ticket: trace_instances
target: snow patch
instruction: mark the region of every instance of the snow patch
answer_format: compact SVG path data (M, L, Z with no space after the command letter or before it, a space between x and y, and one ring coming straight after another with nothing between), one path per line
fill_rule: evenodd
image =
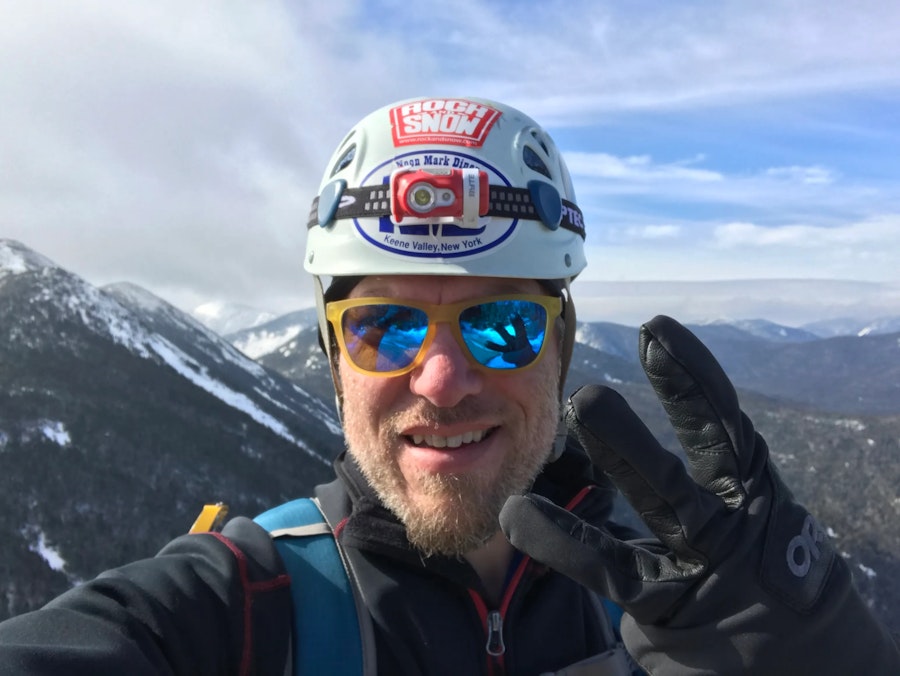
M303 327L298 326L292 326L281 331L273 332L265 331L255 332L242 339L235 340L234 344L237 349L252 359L256 359L262 356L273 352L298 336Z
M59 421L44 421L41 427L41 431L44 436L51 441L62 447L68 446L71 442L71 438L64 424Z
M31 271L54 266L53 262L43 256L32 251L14 240L0 240L0 278L21 274Z
M22 274L28 270L23 257L6 245L0 246L0 275L10 274L11 275Z
M853 419L839 419L834 421L835 426L844 427L852 431L859 432L866 430L866 425L861 422L861 421Z
M208 302L196 307L191 314L205 326L221 336L257 326L274 319L276 315L268 311L243 305L223 302Z
M43 530L36 526L29 526L22 529L22 533L31 540L28 546L29 550L39 555L53 571L63 572L66 566L66 562L56 548L49 545Z
M817 424L829 424L838 427L842 427L855 432L861 432L866 429L866 425L861 421L854 419L843 419L845 418L833 419L823 418L812 416L806 416L805 419Z
M292 435L284 424L271 415L262 410L244 394L233 390L222 383L210 377L205 369L169 342L157 336L151 340L150 346L171 368L194 384L217 398L224 403L244 413L263 426L302 449L309 455L324 464L329 464L326 460L308 448L303 442Z
M860 563L856 565L860 571L867 577L871 579L877 577L876 571Z

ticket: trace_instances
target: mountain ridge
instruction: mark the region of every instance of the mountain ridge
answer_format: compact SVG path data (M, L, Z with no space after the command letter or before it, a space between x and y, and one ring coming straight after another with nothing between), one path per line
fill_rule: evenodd
M29 257L24 250L0 241L0 464L0 534L5 544L0 553L0 618L30 610L71 586L106 569L154 553L171 538L186 531L205 502L227 501L237 513L252 515L290 498L309 494L313 486L331 477L330 461L342 448L340 429L330 407L284 377L257 364L168 304L122 287L103 292L42 258Z

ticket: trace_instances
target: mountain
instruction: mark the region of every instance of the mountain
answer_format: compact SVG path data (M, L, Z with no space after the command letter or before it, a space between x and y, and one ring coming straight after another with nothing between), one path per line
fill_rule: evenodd
M225 334L225 338L245 354L254 359L260 356L274 351L286 345L301 332L317 325L317 316L314 308L308 308L280 316L262 323Z
M303 494L331 475L330 460L342 447L339 426L329 406L291 381L253 361L187 315L134 286L122 285L98 289L16 242L0 241L0 492L0 568L3 584L0 618L31 609L76 583L112 566L152 554L174 536L188 529L205 501L226 501L234 513L253 515L281 501Z
M843 414L900 414L900 332L888 333L873 331L859 335L819 338L810 331L792 328L760 320L730 323L720 321L688 326L715 355L736 386L778 399L787 405ZM638 329L604 322L580 323L576 335L579 346L592 348L607 356L615 356L636 365L638 361L637 347ZM583 359L599 362L598 357L587 355Z
M579 317L590 321L604 320L636 326L657 314L666 314L686 323L696 324L723 318L730 323L746 319L761 318L784 325L810 330L809 323L846 317L852 318L857 330L876 317L900 317L900 284L828 279L726 279L703 281L679 281L673 280L639 281L590 280L578 278L573 284L573 292L577 301Z
M201 304L192 310L191 315L205 326L220 335L225 335L262 324L275 318L276 315L268 311L240 304L228 303L218 301Z
M777 343L799 343L812 341L822 336L803 328L793 328L762 319L748 319L731 321L717 320L708 324L722 326L730 326L758 338Z
M873 320L863 320L851 318L839 318L819 321L807 324L803 328L821 337L852 336L861 336L900 333L900 317L892 316L888 317L880 317Z
M706 325L690 327L719 359L726 371L738 386L798 405L826 411L848 414L900 414L900 333L851 336L793 342L763 340L730 326Z

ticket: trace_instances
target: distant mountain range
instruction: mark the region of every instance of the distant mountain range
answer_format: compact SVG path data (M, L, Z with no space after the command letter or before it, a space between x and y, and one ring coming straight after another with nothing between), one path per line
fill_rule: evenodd
M715 354L737 386L776 397L792 404L836 413L859 414L900 414L900 317L867 322L819 322L815 326L789 327L765 320L718 321L687 325ZM246 355L290 377L297 378L319 352L318 344L301 334L316 331L316 315L313 307L288 314L224 336ZM638 328L606 322L580 322L577 334L578 345L592 348L601 354L589 358L607 361L616 356L622 363L610 364L611 371L629 374L627 379L643 381L637 358Z
M602 320L636 326L658 313L667 314L685 323L699 324L717 320L733 323L761 318L779 325L804 328L819 336L854 335L874 329L886 321L885 332L900 332L900 282L877 282L824 279L754 279L694 281L597 281L578 278L573 285L573 293L578 302L579 317L592 321Z
M191 314L214 332L220 335L224 335L262 324L273 319L277 316L265 310L261 310L245 305L220 302L205 303L195 308Z
M292 496L302 495L330 475L329 460L343 448L328 368L319 348L314 310L303 310L261 322L249 312L225 337L138 287L127 284L96 288L19 243L0 240L0 463L0 534L6 543L0 554L5 596L0 595L0 617L22 612L109 566L154 553L166 540L187 529L204 501L226 500L234 513L253 514ZM797 496L817 514L850 564L862 593L895 632L900 634L900 455L900 332L890 331L890 320L863 333L849 326L850 335L831 337L820 327L792 328L762 320L690 326L718 357L740 389L742 403L768 441L777 463ZM568 389L590 382L606 382L620 391L666 446L678 452L678 445L637 361L637 328L594 321L580 324ZM220 306L217 318L239 316ZM625 509L620 518L635 518Z

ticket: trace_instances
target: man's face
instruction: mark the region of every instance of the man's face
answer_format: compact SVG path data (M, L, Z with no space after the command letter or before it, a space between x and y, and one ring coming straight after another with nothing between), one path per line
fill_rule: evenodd
M405 524L410 541L427 555L435 553L458 555L475 549L498 530L498 512L508 496L526 490L550 454L558 419L559 347L556 335L548 335L544 356L535 366L523 371L487 372L472 365L446 324L440 324L422 363L405 375L390 377L367 376L352 369L341 354L338 372L343 390L343 418L347 447L386 506ZM493 278L416 276L383 276L365 278L351 291L350 298L377 296L434 303L449 303L508 293L545 294L536 281Z

